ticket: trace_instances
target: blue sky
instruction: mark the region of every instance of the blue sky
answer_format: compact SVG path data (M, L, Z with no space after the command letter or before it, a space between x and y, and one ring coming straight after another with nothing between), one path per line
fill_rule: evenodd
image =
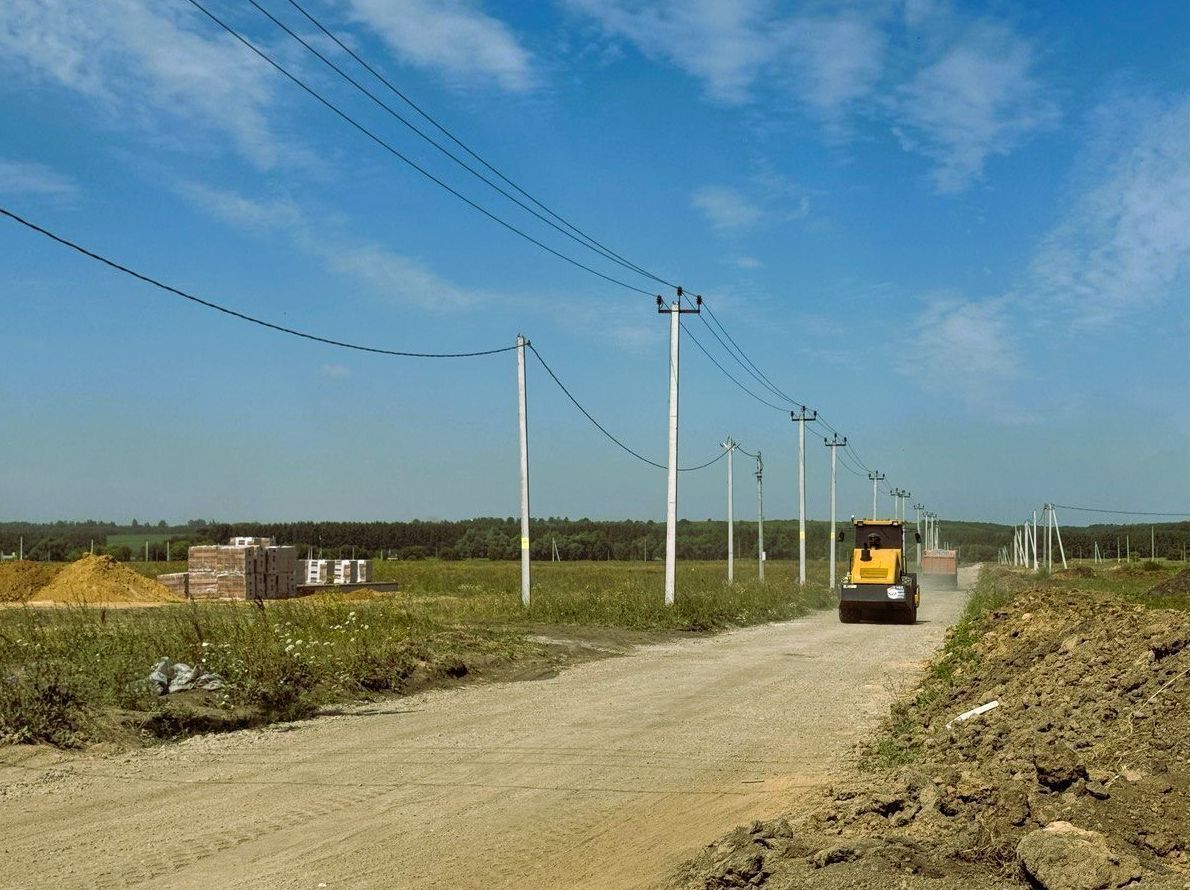
M460 138L536 198L637 264L703 295L751 360L786 393L818 410L856 446L854 456L946 517L1017 521L1040 502L1190 512L1190 60L1186 3L684 2L566 0L550 3L310 0L309 11ZM539 250L462 204L343 123L182 0L10 0L0 12L0 204L83 245L201 296L322 336L411 351L463 351L508 345L523 331L580 400L635 450L665 460L667 329L651 297L610 284ZM7 323L0 327L0 514L5 518L452 518L517 512L515 355L435 362L370 356L283 337L193 306L79 257L7 220L0 220L0 285ZM531 360L529 386L534 515L662 517L665 474L627 457L598 434ZM366 100L245 1L210 0L208 8L434 175L550 246L653 293L657 284L602 260L506 202ZM767 515L796 512L795 431L786 414L747 397L686 339L682 351L682 463L708 460L726 435L765 455ZM698 518L724 515L723 464L683 476L680 513ZM384 92L284 0L258 2L380 94ZM809 514L828 514L828 454L811 427L807 461ZM840 469L840 514L866 512L869 482ZM755 515L749 461L737 460L737 517ZM752 390L760 389L692 317L691 331Z

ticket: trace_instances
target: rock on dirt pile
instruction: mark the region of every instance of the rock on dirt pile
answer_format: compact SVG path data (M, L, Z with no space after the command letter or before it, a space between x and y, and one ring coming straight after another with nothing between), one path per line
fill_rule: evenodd
M81 559L63 568L49 584L36 593L35 600L42 601L94 604L109 603L147 603L180 601L180 599L159 583L104 555L96 556L86 555Z
M1047 890L1190 888L1190 615L1172 610L1146 610L1100 594L1051 590L1021 592L1007 606L975 623L976 641L962 658L942 656L920 693L891 729L908 765L877 771L835 788L818 808L788 823L757 824L706 849L682 880L687 887L957 887L974 888L1027 886ZM965 722L951 722L958 714L995 700L999 706Z
M0 561L0 602L20 602L33 598L35 594L51 582L61 569L59 564L22 560Z

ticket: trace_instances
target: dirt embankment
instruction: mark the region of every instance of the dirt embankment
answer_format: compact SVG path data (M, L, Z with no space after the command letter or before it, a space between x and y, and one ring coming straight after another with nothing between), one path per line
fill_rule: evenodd
M48 584L36 591L32 600L62 603L93 604L178 602L182 600L161 584L104 555L87 555L61 569Z
M0 602L23 602L28 600L52 581L61 569L60 564L23 560L0 561Z
M1027 591L973 625L974 643L953 639L914 700L894 709L888 735L867 757L902 763L863 774L833 789L813 808L785 821L752 824L709 847L683 873L685 887L854 888L876 886L951 888L1031 887L1052 890L1190 887L1190 614L1125 605L1103 594L1049 590ZM995 700L997 707L959 723L954 717Z

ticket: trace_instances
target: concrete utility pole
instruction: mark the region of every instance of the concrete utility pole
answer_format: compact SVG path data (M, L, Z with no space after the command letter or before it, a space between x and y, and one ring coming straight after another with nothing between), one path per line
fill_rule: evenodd
M1051 504L1044 504L1044 511L1046 518L1047 527L1046 538L1046 560L1047 572L1052 572L1053 518L1051 511Z
M727 530L728 534L727 551L727 579L729 584L734 583L734 510L733 487L733 465L734 451L738 444L729 437L721 444L727 451Z
M681 303L684 291L678 286L676 298L667 309L661 296L656 297L658 313L670 315L669 405L667 484L666 541L665 582L664 599L666 606L673 605L675 597L678 458L679 381L680 315L685 314L699 314L702 301L701 296L696 297L696 306L692 309L683 309Z
M807 420L816 420L817 416L816 410L807 415L807 408L803 405L798 413L790 412L791 419L799 424L799 585L804 586L806 582L806 541L805 508L806 499L805 492L805 425Z
M524 607L529 607L531 597L530 512L526 374L525 349L530 343L523 335L518 334L516 340L517 350L520 465L520 498L521 520L520 548L521 570L521 600Z
M919 503L915 503L913 507L915 511L916 553L916 561L919 571L921 567L921 543L920 539L921 535L921 512L925 506Z
M830 529L830 546L829 581L832 591L835 587L836 577L837 542L836 537L836 478L837 448L847 446L847 440L844 436L841 440L836 432L831 439L824 439L825 446L831 449Z
M877 503L878 483L886 478L884 474L882 474L878 471L872 471L867 475L873 484L872 519L876 519Z
M764 579L765 556L763 528L764 519L763 500L763 465L762 454L758 451L755 458L756 462L755 473L757 484L758 506L758 579L763 585Z
M1060 528L1056 516L1056 510L1051 503L1050 508L1054 532L1058 542L1059 550L1064 570L1068 567L1060 532Z
M1032 518L1032 532L1033 568L1035 572L1040 571L1037 541L1037 511L1033 509Z

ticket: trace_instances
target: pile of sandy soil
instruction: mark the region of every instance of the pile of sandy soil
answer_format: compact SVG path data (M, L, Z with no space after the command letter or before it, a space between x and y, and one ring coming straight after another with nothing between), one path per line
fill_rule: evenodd
M52 581L38 592L33 599L40 601L95 604L106 603L137 603L178 602L182 600L156 581L145 577L108 556L87 556L63 568Z
M0 561L0 602L21 602L29 599L53 580L61 569L59 564L24 560Z
M707 848L680 877L683 887L950 888L1032 887L1047 890L1100 890L1128 886L1141 890L1190 887L1190 615L1172 610L1146 610L1100 594L1051 590L1027 591L977 625L976 660L950 660L951 680L934 673L892 726L892 738L909 752L909 765L853 775L813 808L786 821L753 824ZM957 715L994 700L998 707L963 722L952 722Z
M1185 569L1175 575L1156 585L1147 592L1149 596L1161 596L1190 594L1190 569Z

